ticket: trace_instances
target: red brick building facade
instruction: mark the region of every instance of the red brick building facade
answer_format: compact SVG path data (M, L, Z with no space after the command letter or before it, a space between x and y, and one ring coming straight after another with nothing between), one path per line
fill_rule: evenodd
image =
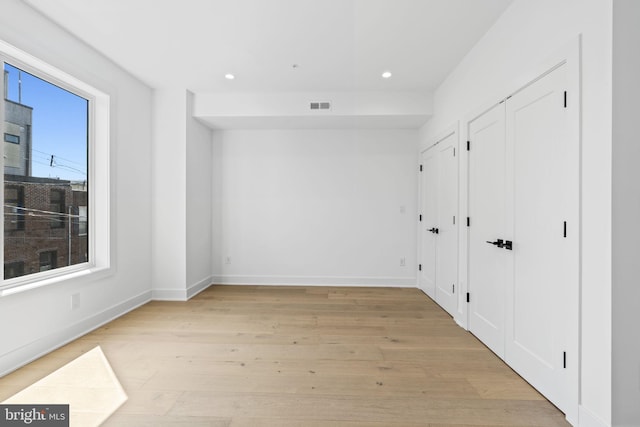
M88 194L85 186L75 185L69 181L5 174L4 245L4 274L6 279L88 261L88 236L87 225Z

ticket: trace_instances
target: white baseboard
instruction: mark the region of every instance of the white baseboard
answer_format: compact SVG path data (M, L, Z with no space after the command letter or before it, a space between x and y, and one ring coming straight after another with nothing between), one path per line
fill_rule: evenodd
M611 427L611 424L608 424L601 419L588 409L581 405L579 407L579 420L577 424L573 423L572 420L568 420L571 424L576 426L583 427Z
M426 295L435 302L435 296L431 290L427 288L417 285L415 286L419 289Z
M214 278L209 276L189 286L185 289L156 289L152 290L152 300L173 301L187 301L210 286L213 282Z
M152 292L152 300L167 301L187 301L187 293L186 289L154 289L150 292Z
M213 275L212 282L216 284L233 285L257 285L280 286L343 286L366 287L416 287L416 277L363 277L319 276L268 276L246 275Z
M68 343L133 310L150 301L152 296L150 291L145 292L88 317L70 326L47 335L23 346L13 350L0 356L0 377L1 377L63 346Z
M186 293L187 299L190 299L199 293L203 291L209 287L213 282L212 276L209 276L188 287Z

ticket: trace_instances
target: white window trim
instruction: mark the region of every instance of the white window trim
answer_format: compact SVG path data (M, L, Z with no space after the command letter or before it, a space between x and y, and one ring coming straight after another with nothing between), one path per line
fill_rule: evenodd
M89 258L88 262L0 281L0 297L32 289L99 273L107 273L111 270L110 177L110 99L109 95L45 62L5 42L0 39L0 62L7 62L49 82L89 100L88 177L88 226L89 240L88 244ZM4 96L0 103L0 130L4 135ZM4 266L4 249L0 251L0 263ZM4 191L0 191L0 203L4 206ZM4 208L0 212L0 222L4 225ZM0 233L0 245L4 248L4 233ZM4 172L4 158L0 162L0 168Z

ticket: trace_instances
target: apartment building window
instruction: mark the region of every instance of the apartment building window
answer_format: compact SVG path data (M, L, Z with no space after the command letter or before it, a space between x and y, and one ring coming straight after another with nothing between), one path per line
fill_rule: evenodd
M57 251L47 251L39 253L39 271L46 271L51 270L57 268Z
M110 240L111 236L109 199L110 177L109 96L88 84L0 40L0 61L3 66L3 80L4 96L0 104L0 131L4 136L4 159L2 163L4 171L3 248L4 279L0 283L0 296L59 282L68 278L110 270Z
M5 263L4 268L4 275L5 279L11 279L9 278L19 277L24 275L24 261L14 261L16 262Z
M78 235L81 236L86 236L87 234L87 206L79 206L78 209Z
M20 144L20 136L7 133L5 133L4 136L4 141L7 142L15 144Z
M5 187L5 223L4 221L5 231L11 231L24 230L25 223L24 216L24 188L20 186L13 186L9 185Z
M65 190L55 190L51 189L50 192L50 204L49 210L51 215L50 226L52 228L64 228L67 224L67 216L63 215L55 215L55 213L65 214Z

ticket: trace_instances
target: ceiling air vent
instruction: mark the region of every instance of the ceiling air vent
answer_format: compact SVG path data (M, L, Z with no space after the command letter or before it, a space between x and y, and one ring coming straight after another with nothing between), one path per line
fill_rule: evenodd
M313 110L330 110L331 106L330 102L311 102L310 105L310 109Z

